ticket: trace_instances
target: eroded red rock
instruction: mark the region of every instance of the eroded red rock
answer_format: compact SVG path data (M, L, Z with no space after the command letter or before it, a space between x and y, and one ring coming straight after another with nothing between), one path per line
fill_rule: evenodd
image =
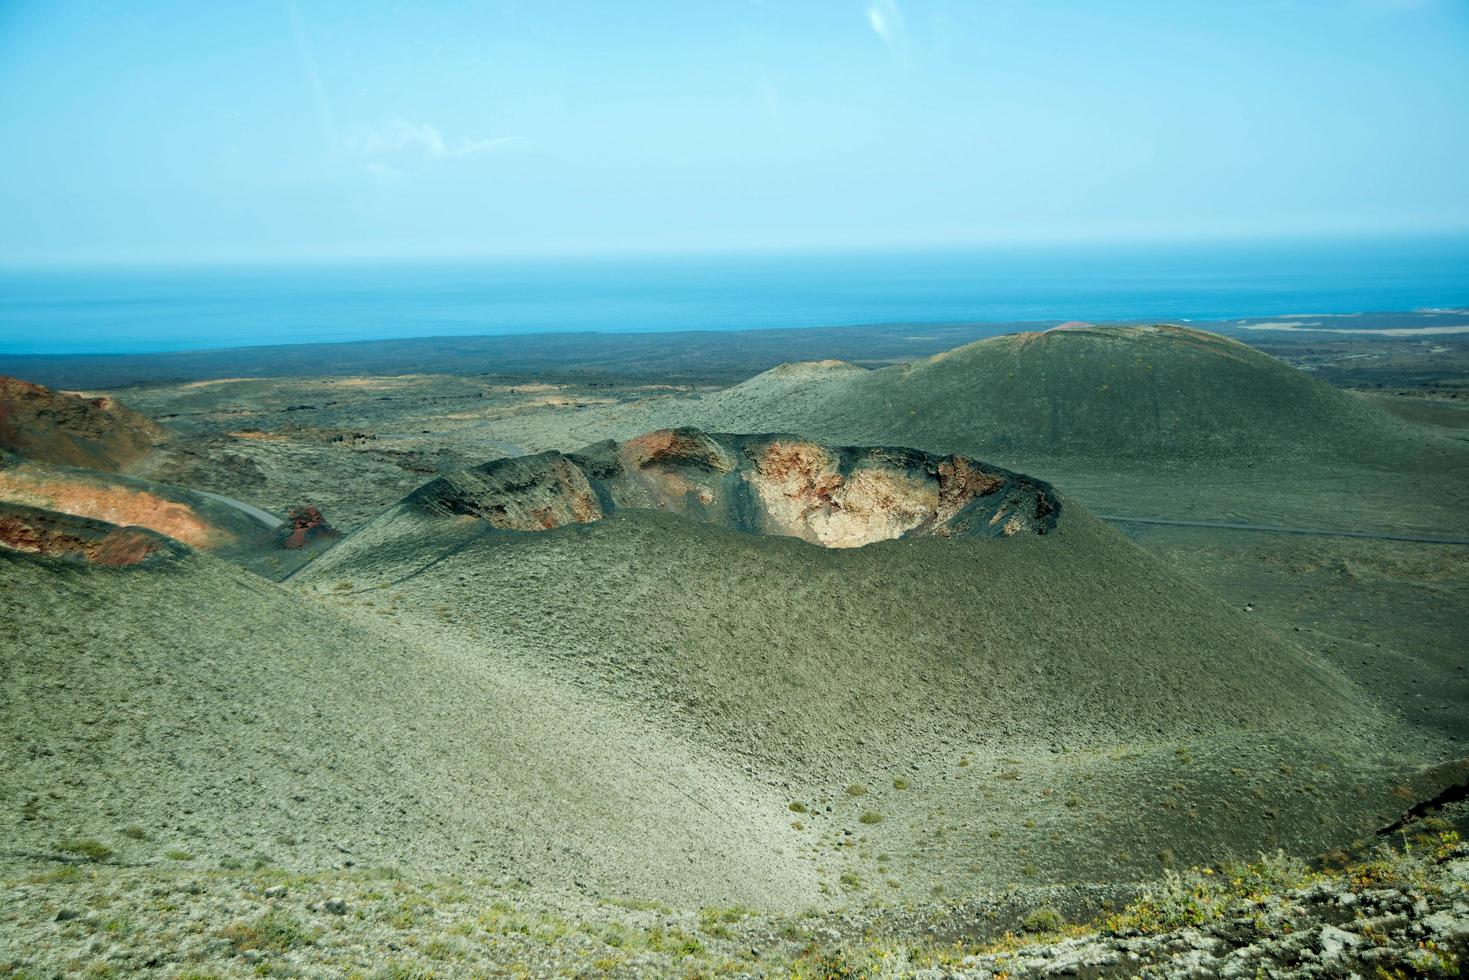
M144 527L197 548L211 549L230 543L234 536L207 521L189 504L119 482L120 478L26 465L0 468L0 501L57 512L118 526Z
M319 509L312 505L302 504L291 508L280 532L282 547L291 550L298 549L317 541L340 537L340 533L327 522Z
M137 565L159 552L174 553L177 546L162 536L144 528L120 526L41 509L0 503L0 549L60 559L78 560L105 567L125 567Z
M938 456L908 449L829 447L790 435L755 436L712 434L689 428L656 431L619 443L608 441L571 454L551 453L495 461L444 476L419 489L405 503L433 513L475 516L505 530L536 531L597 520L621 508L664 509L738 531L795 537L832 548L857 547L883 540L919 536L1009 536L1028 532L1043 534L1055 526L1060 505L1050 485L960 456Z
M730 472L736 464L727 451L714 439L698 430L688 429L664 429L633 438L622 443L622 455L630 463L640 469L655 466L691 468L721 473Z

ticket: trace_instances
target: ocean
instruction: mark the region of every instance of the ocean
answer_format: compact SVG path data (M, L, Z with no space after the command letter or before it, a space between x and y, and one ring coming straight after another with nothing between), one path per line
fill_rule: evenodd
M1373 312L1469 306L1469 238L1298 243L998 248L959 250L496 260L239 267L0 269L0 354L122 353L452 335L521 334L560 331L623 332L836 326L890 323L1153 320L1203 320L1297 314Z

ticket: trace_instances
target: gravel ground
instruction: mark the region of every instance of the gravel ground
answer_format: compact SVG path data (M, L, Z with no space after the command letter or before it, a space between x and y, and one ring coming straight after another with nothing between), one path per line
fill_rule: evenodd
M1105 894L1085 889L1017 890L960 906L874 907L849 911L771 917L736 907L677 910L653 903L619 903L531 891L512 881L404 877L383 869L302 876L271 868L176 871L114 865L108 855L14 865L0 882L0 977L105 976L139 973L169 977L278 976L323 977L593 976L992 977L1006 976L1173 977L1454 976L1469 946L1469 852L1452 832L1434 832L1330 875L1281 858L1167 877L1113 912ZM1070 924L1061 909L1087 909L1085 924Z

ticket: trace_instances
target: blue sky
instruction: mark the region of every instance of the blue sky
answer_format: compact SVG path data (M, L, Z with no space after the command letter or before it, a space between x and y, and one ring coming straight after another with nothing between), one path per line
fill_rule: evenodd
M1462 0L1110 0L873 0L361 3L320 0L238 3L0 0L0 263L240 260L723 249L1466 232L1469 223L1469 4Z

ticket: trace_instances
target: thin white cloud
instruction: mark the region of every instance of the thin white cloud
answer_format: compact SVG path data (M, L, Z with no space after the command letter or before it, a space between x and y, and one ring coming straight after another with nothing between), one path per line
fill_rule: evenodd
M343 144L344 148L359 159L367 170L375 176L384 179L403 176L420 171L437 161L474 157L529 142L518 136L449 140L434 125L393 118L373 124L356 126L348 134Z
M346 142L347 148L365 157L377 157L402 152L415 153L432 160L471 156L492 151L497 148L525 141L520 137L512 136L484 139L468 139L450 143L435 126L424 123L415 123L402 119L391 119L374 125L357 126L350 132Z
M906 22L897 0L869 0L865 8L868 22L874 33L894 56L906 63L909 49Z

